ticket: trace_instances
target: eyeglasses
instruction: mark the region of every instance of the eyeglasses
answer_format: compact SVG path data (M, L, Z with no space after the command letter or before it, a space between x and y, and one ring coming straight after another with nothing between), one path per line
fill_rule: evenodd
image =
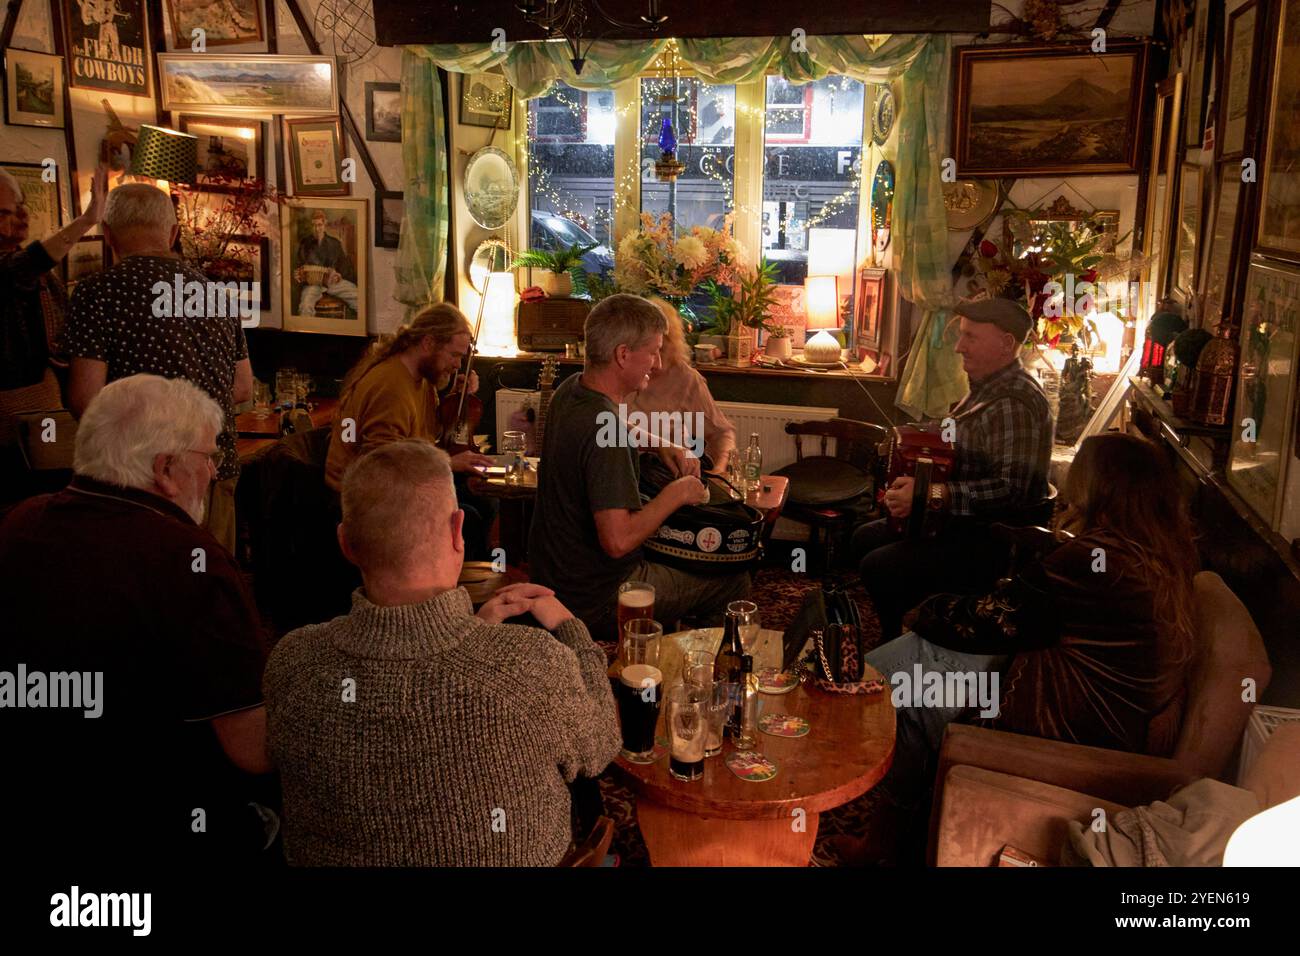
M201 455L208 459L215 470L219 471L225 460L226 451L219 449L212 452L208 452L197 449L187 449L188 452Z

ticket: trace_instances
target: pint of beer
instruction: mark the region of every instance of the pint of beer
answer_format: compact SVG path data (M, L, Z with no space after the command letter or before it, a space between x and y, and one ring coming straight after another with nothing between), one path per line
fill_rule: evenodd
M648 763L652 761L655 742L655 731L659 716L663 677L659 668L646 664L631 664L623 668L615 689L622 732L622 757L636 763Z
M617 617L618 636L621 640L626 631L626 622L637 619L653 619L655 594L653 585L645 582L628 581L621 583L618 594Z

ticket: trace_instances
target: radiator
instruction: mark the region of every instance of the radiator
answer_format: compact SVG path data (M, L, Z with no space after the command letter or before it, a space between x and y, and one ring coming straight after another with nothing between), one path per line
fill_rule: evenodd
M1279 726L1285 723L1300 721L1300 710L1290 708L1257 704L1253 710L1243 734L1236 780L1237 786L1244 786L1245 777L1272 734Z
M785 434L784 427L790 421L808 420L821 421L836 417L839 410L827 407L793 406L731 402L717 402L718 406L735 427L737 448L740 453L748 445L750 434L758 433L763 455L763 470L768 474L795 461L794 437ZM501 448L502 433L508 429L511 415L536 402L537 392L500 389L496 393L496 431L494 448ZM820 454L820 437L804 437L804 454ZM828 454L835 455L835 442L832 438L828 446Z

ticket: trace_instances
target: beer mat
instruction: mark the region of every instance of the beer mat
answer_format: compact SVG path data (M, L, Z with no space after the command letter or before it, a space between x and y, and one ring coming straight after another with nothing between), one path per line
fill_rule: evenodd
M777 772L776 764L760 753L753 751L734 751L726 756L725 761L729 769L740 779L751 782L764 782L776 776Z
M798 675L785 671L781 671L776 668L762 668L756 672L759 692L774 695L787 693L799 685L800 681Z
M759 729L763 732L773 736L784 737L801 737L807 735L810 731L810 726L807 720L798 716L779 714L764 714L759 721Z

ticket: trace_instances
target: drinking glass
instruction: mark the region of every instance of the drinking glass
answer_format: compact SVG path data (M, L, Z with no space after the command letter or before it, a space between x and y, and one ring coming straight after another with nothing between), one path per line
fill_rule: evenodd
M620 638L624 634L627 623L635 619L653 619L655 594L653 585L646 582L634 581L625 581L620 585L617 602L617 628Z
M704 691L700 688L687 685L676 685L667 692L669 734L671 741L669 770L672 777L678 780L691 781L701 779L704 773L704 760L708 736L707 707Z
M278 404L296 404L297 396L298 381L296 369L290 368L283 368L276 371L275 384L275 399Z
M660 648L663 631L661 625L651 619L637 618L627 622L623 635L622 658L625 667L637 664L643 664L658 668Z
M739 616L739 630L743 653L753 655L761 627L760 622L758 607L754 602L746 600L731 601L727 606L727 613Z
M699 687L708 690L712 688L715 656L710 650L690 650L684 655L683 674L683 681L686 685Z
M264 419L270 416L272 404L272 393L269 385L260 381L255 383L253 399L254 409L254 418Z
M519 484L522 479L524 470L524 458L526 447L526 437L523 431L509 430L503 432L500 452L503 456L507 456L507 470L505 479L508 484Z
M733 689L735 685L716 680L710 687L707 713L708 733L705 750L706 757L716 756L722 752L724 728L728 715L734 706Z
M657 667L642 662L623 667L615 690L622 735L622 756L633 763L648 764L654 761L655 731L657 726L662 695L663 674Z
M312 377L305 373L299 373L296 377L296 395L297 401L304 402L314 389L314 383Z

